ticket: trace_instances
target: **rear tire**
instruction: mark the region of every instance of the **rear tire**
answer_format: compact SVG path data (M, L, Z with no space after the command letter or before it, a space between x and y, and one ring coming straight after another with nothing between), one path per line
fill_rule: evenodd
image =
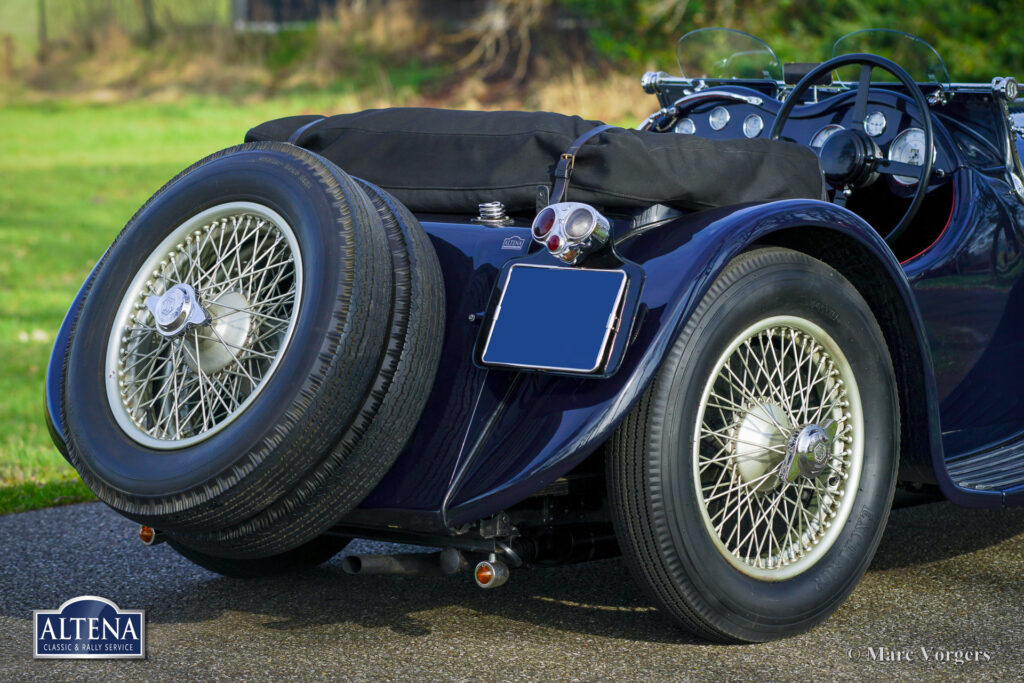
M828 265L798 252L772 248L745 253L730 263L705 296L667 356L651 387L612 438L607 461L607 480L618 539L632 574L664 612L698 636L721 642L762 642L803 632L828 617L852 591L870 563L885 526L896 480L899 434L897 393L885 340L867 304L849 282Z

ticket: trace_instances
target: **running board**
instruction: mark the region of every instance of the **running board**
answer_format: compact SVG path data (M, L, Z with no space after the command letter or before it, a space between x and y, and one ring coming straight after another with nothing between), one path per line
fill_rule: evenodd
M946 462L948 475L957 486L968 491L991 493L1004 493L1004 504L1020 504L1021 492L1013 490L1024 487L1024 439L1022 439L987 450L956 457ZM1010 493L1017 494L1008 499L1005 494Z

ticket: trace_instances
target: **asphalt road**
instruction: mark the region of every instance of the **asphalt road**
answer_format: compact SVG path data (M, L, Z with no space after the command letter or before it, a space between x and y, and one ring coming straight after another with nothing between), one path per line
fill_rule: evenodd
M0 517L0 680L360 679L383 680L482 679L486 680L729 679L1008 679L1024 676L1024 510L978 511L938 503L896 510L871 570L845 605L824 626L794 639L754 646L717 646L700 642L681 632L649 606L618 559L566 568L515 571L508 585L488 592L476 588L469 576L426 578L346 576L337 558L320 568L290 577L244 581L222 578L189 564L165 544L148 549L136 540L134 526L99 504L86 504ZM53 609L69 598L84 594L101 595L123 607L147 610L148 660L32 660L32 609ZM395 546L356 542L349 551L394 551ZM873 660L879 651L904 652L903 661ZM975 653L970 662L956 663L956 651Z

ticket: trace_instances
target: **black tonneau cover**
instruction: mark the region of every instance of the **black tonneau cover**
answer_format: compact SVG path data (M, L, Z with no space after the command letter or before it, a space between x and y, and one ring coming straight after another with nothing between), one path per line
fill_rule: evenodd
M580 135L600 123L548 112L484 112L415 108L390 108L327 117L297 116L268 121L248 131L245 141L290 140L327 158L349 173L388 189L414 212L475 213L480 202L501 201L512 212L534 212L537 185L551 187L558 158ZM614 128L596 135L578 151L567 199L608 207L634 207L660 203L691 211L740 203L795 198L822 198L823 177L815 154L801 145L758 139L711 140L689 135L666 134Z

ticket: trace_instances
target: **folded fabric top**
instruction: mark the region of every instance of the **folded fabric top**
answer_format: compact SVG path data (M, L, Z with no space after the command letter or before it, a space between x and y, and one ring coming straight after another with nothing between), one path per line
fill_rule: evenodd
M533 212L537 185L552 187L554 170L561 154L581 135L600 122L545 112L485 112L414 108L390 108L332 116L295 116L265 122L247 132L246 141L290 141L326 157L349 173L387 189L414 212L475 213L480 202L501 201L512 212ZM748 202L823 197L823 178L815 153L799 144L761 139L710 140L693 136L613 128L600 133L584 144L577 154L567 199L608 207L634 207L660 203L691 211Z

